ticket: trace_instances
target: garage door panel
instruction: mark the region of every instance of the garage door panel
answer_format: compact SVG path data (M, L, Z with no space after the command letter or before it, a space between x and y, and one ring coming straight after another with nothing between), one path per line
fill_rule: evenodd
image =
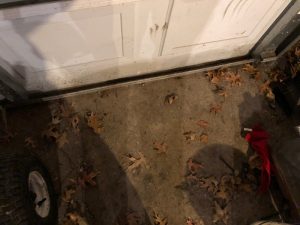
M11 49L21 58L28 62L33 70L37 71L51 69L85 63L123 57L122 28L121 14L117 13L108 15L94 15L87 10L80 15L73 12L67 13L61 13L49 19L43 16L36 18L21 20L17 20L12 23L8 27L3 25L0 29L0 37L10 49ZM93 15L88 17L87 15Z
M214 48L218 47L218 41L225 47L233 43L235 44L244 43L246 46L253 38L257 38L257 33L263 34L266 25L269 23L268 19L271 15L273 21L287 5L291 1L279 0L221 0L203 0L199 1L187 0L175 0L170 21L163 53L168 54L177 53L181 51L190 51L191 47L207 47L210 43Z

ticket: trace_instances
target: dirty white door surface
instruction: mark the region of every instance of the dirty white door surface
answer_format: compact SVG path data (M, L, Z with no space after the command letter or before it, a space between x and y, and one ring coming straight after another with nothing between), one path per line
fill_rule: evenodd
M0 65L16 72L11 74L29 91L42 92L69 88L98 83L110 80L186 66L246 55L287 6L291 0L145 0L75 0L25 6L0 10Z

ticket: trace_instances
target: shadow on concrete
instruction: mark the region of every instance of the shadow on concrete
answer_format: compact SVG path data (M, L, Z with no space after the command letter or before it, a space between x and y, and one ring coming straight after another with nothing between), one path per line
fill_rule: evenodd
M232 198L227 202L221 199L217 199L213 194L208 192L205 188L199 188L199 185L190 183L191 182L186 178L185 187L184 188L188 195L192 205L202 219L205 224L211 224L215 213L214 208L214 200L223 208L227 208L230 216L229 217L228 224L250 224L275 213L269 200L268 195L263 195L259 194L255 191L251 192L251 193L239 190L234 190L233 193ZM196 176L199 178L214 176L219 181L222 176L225 175L232 174L230 167L233 169L242 172L243 164L247 161L245 154L240 151L240 150L227 145L218 144L214 144L201 149L192 158L197 162L201 162L204 168L198 171ZM221 158L225 160L229 166L225 165ZM187 175L189 172L187 169Z

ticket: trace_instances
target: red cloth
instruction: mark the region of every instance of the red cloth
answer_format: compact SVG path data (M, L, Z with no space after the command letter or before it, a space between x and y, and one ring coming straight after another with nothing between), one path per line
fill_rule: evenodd
M261 182L259 190L262 192L266 192L268 189L270 185L271 179L271 166L268 143L269 136L267 132L257 125L253 128L252 132L248 133L245 138L250 144L254 151L259 155L262 160L261 177Z

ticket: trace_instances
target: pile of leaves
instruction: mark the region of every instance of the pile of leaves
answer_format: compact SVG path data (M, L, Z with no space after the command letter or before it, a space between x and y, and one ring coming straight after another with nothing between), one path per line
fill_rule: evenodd
M211 84L215 85L216 89L215 92L219 95L224 97L225 99L228 95L226 90L226 86L230 85L230 87L239 86L241 86L243 81L238 71L239 70L233 71L226 68L221 68L219 69L214 70L206 72L206 76L209 80Z
M241 86L243 82L242 78L237 69L235 71L227 68L218 68L220 69L213 70L206 72L206 76L211 84L215 87L214 91L218 96L222 97L222 99L215 103L211 103L209 111L210 113L215 115L219 114L222 110L222 105L225 101L228 96L229 96L228 91L229 88L237 87Z
M264 73L263 75L254 65L250 64L245 64L242 69L242 70L250 75L250 78L255 79L255 80L258 84L259 88L259 92L264 95L269 102L274 103L275 99L275 95L274 95L272 90L270 86L271 83L279 80L281 76L278 70L274 69L270 72L266 80L265 78L263 82L263 77L266 77Z
M220 85L226 83L224 82L228 82L231 86L241 86L242 82L241 76L238 73L238 71L232 71L226 68L221 68L219 69L218 69L210 71L207 72L206 75L211 83L215 85Z
M65 217L62 222L61 225L88 225L86 219L82 216L80 204L79 203L76 199L76 194L77 194L83 189L92 186L96 186L97 184L95 179L99 172L95 172L92 165L89 164L85 162L83 162L80 167L77 173L77 175L75 179L69 179L70 183L65 189L63 193L62 198L63 201L66 205L66 212Z
M214 176L202 177L201 172L206 169L202 164L190 158L187 162L187 174L186 179L188 187L199 188L203 189L208 192L212 199L214 211L213 219L213 223L222 222L227 225L230 217L229 207L234 195L239 191L250 193L254 193L257 188L257 180L251 172L249 172L246 174L242 173L232 174L227 173L222 176L218 179L218 178Z
M68 143L69 143L68 139L67 128L70 127L74 130L74 132L78 134L79 132L79 116L74 113L73 112L72 108L70 105L63 102L58 102L57 104L53 104L51 107L51 121L48 125L46 130L42 133L42 137L47 140L56 143L58 148L61 149ZM27 143L31 145L33 144L31 142L30 144L30 139L27 139Z
M57 102L56 104L52 104L50 109L51 113L51 121L48 125L46 130L42 133L42 137L47 140L56 143L57 147L61 149L67 144L69 143L68 136L68 131L72 130L75 135L80 135L80 118L78 114L74 112L71 105L67 103L63 102ZM99 134L103 131L103 118L100 118L96 113L92 112L87 112L85 116L86 123L88 127L92 129L94 133ZM25 141L27 146L36 147L35 143L31 137L28 137Z

